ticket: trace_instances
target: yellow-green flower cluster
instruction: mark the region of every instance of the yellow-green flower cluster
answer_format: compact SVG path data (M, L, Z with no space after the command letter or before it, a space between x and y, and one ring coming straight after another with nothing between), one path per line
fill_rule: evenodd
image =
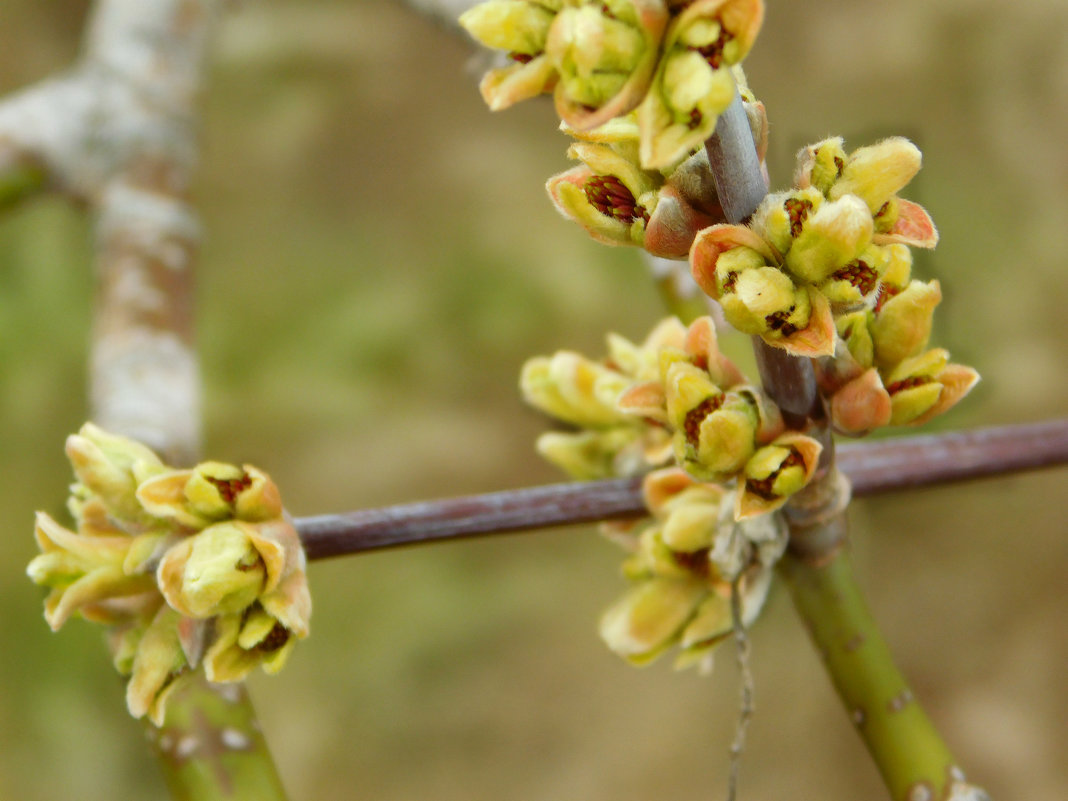
M741 62L755 39L763 19L763 0L695 0L685 3L662 0L490 0L464 12L459 21L480 43L504 51L512 64L489 71L479 87L488 105L495 110L543 93L552 92L559 117L571 128L585 132L635 110L640 131L640 162L643 170L674 167L712 135L717 119L734 97L736 79L730 68Z
M662 348L684 343L687 330L673 317L658 325L639 346L614 333L607 337L608 355L598 362L571 351L560 351L550 357L536 357L527 361L521 371L520 388L525 400L534 407L570 426L573 430L548 432L538 437L537 450L547 459L576 479L591 479L640 474L669 460L671 453L670 434L663 426L652 424L621 409L619 405L620 398L657 376L659 354Z
M842 434L859 435L885 425L918 425L951 408L969 392L980 376L968 366L949 363L948 352L941 348L927 349L935 308L942 298L938 281L924 282L909 279L908 271L885 277L875 306L840 316L836 321L838 341L834 357L817 361L817 374L828 403L832 424Z
M640 157L640 128L637 113L631 113L588 131L580 131L563 124L562 129L577 140L569 147L568 156L582 164L549 179L546 188L556 208L565 216L576 221L596 240L609 245L636 245L656 256L675 259L685 259L698 231L724 220L706 151L700 146L679 162L662 169L643 169ZM762 106L745 90L745 104L758 153L763 161L767 143L767 120Z
M296 531L283 510L278 490L268 476L255 468L208 461L185 471L169 467L144 445L87 424L67 441L67 453L77 477L67 504L77 526L70 531L44 513L38 513L35 534L41 553L27 567L31 580L52 589L45 603L45 618L55 631L74 614L109 626L115 666L128 679L126 704L135 718L147 715L158 725L162 723L167 697L182 679L202 665L209 681L240 681L258 664L270 673L280 669L296 640L308 635L311 604L305 573L305 557Z
M733 587L738 587L741 623L747 627L754 622L764 603L775 563L785 550L787 529L779 515L764 515L740 521L735 520L736 490L728 490L714 484L700 483L676 467L647 474L642 488L653 520L635 533L617 528L615 538L632 552L623 565L623 573L633 584L630 590L606 611L600 623L600 634L611 650L636 665L646 665L677 644L681 650L675 662L677 669L695 665L710 669L713 648L733 632L734 623L731 606Z
M835 348L834 317L876 304L885 276L908 271L912 258L907 246L933 247L937 240L935 229L923 207L896 196L921 167L920 151L904 138L891 138L847 155L840 139L830 139L801 151L793 189L768 195L756 210L748 226L717 225L698 233L690 253L692 274L704 291L720 302L730 323L744 332L761 336L767 343L801 356L830 356Z
M719 350L713 320L704 316L687 327L673 317L661 322L640 346L610 334L606 359L596 362L569 351L530 360L523 368L520 387L528 403L579 430L543 434L538 441L539 452L579 479L645 474L646 505L655 520L638 535L622 537L633 552L623 570L636 585L603 616L600 634L613 650L635 664L647 663L672 646L682 645L678 666L707 662L713 646L732 631L731 592L737 585L743 623L748 625L760 610L771 577L770 570L785 545L785 529L776 511L809 482L818 466L821 447L814 439L785 429L779 409L752 386Z
M754 387L747 385L739 371L719 350L712 319L704 316L686 328L673 317L660 323L640 347L614 335L609 337L609 357L598 363L568 351L530 360L523 369L520 386L528 403L582 430L544 434L538 441L538 451L578 479L638 474L673 461L698 479L708 481L740 481L736 513L739 519L773 510L806 483L817 466L820 447L813 439L785 431L779 409Z

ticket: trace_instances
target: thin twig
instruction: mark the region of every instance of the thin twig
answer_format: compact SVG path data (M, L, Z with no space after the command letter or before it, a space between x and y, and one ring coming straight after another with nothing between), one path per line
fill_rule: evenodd
M728 785L727 801L735 801L736 797L742 757L744 752L747 731L754 709L753 701L755 689L755 683L751 668L751 649L747 631L742 618L740 595L741 573L731 583L731 615L740 675L740 695L738 717L736 724L735 734L730 751L730 767Z
M318 559L392 547L614 519L636 518L645 515L639 479L611 480L551 485L342 513L299 518L295 521L309 558ZM951 482L1002 475L1068 463L1068 418L1044 422L984 428L971 431L897 438L864 443L849 443L838 447L838 467L852 480L854 496L866 496L903 489L935 486Z

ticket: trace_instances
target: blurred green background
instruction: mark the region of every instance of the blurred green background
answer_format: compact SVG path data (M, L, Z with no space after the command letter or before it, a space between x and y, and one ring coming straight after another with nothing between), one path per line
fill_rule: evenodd
M465 65L472 52L465 39L384 0L235 2L218 31L205 98L198 198L206 233L199 283L199 333L204 368L206 453L256 463L274 474L294 514L311 514L559 480L531 451L543 423L516 397L516 375L524 357L565 347L599 355L607 329L640 338L661 313L637 252L600 247L554 213L541 186L568 165L549 103L535 101L496 116L485 110ZM615 547L583 528L340 559L311 567L315 631L280 676L251 681L264 726L293 799L709 799L723 797L736 708L737 672L726 648L711 679L672 672L666 663L637 672L608 653L594 633L599 612L623 589ZM770 110L772 184L788 183L796 148L836 132L854 147L897 132L913 138L925 152L925 168L907 192L931 211L943 236L937 252L919 257L917 274L943 280L936 340L985 376L975 393L936 428L1037 420L1067 413L1068 209L1068 6L1043 1L770 2L764 32L747 64L752 86ZM1068 783L1063 747L1068 708L1067 494L1063 470L858 502L852 512L855 555L872 605L907 675L964 766L998 798L1061 799ZM0 502L8 530L0 552L0 798L164 798L164 790L95 629L77 620L53 636L41 618L42 593L25 578L35 508L59 512L70 477L62 442L83 420L90 276L89 225L82 214L56 199L39 199L0 217ZM781 590L753 632L757 706L742 775L742 799L881 798L884 791ZM6 93L60 70L76 56L86 0L4 0L0 16L0 91Z

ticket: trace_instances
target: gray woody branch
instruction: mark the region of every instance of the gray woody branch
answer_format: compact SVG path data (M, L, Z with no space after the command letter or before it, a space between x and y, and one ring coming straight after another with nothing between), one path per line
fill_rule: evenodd
M319 559L391 547L613 519L637 518L645 514L639 478L559 484L329 515L299 518L295 521L310 559ZM1041 423L995 427L963 432L896 438L867 443L849 443L838 447L837 456L839 468L850 477L855 497L1007 474L1068 463L1068 418Z
M221 4L218 0L99 0L89 21L82 58L69 72L16 93L0 103L0 204L8 205L35 191L52 188L87 206L94 217L97 287L90 369L92 418L102 426L145 442L176 463L192 461L198 449L200 397L197 360L192 345L192 271L200 230L188 198L189 180L196 161L195 108L209 30Z

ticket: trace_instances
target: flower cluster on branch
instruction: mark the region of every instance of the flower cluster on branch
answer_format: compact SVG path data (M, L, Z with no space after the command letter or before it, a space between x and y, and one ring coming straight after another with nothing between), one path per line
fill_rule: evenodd
M51 589L45 603L45 619L55 631L74 615L108 626L115 667L127 677L127 706L134 717L146 715L160 726L169 695L182 679L201 666L211 682L241 681L257 664L272 674L281 668L296 640L308 635L311 604L301 543L271 479L256 468L208 461L188 470L169 467L144 445L88 424L67 440L67 454L77 475L67 504L77 529L69 530L41 511L34 532L42 554L32 560L27 571L32 580Z
M639 129L641 167L657 170L675 165L704 142L713 131L718 117L735 96L735 76L730 69L741 62L754 42L764 16L760 0L490 0L464 12L459 21L480 43L506 52L510 65L489 71L481 83L482 96L494 111L539 94L552 92L559 117L572 129L585 132L634 111Z
M562 130L575 139L567 155L582 164L550 179L546 187L558 211L583 226L598 242L641 246L655 256L684 259L698 231L724 220L703 146L720 116L741 88L758 150L766 149L767 122L763 107L749 92L740 65L759 31L764 11L761 0L608 0L489 0L461 15L460 22L481 43L506 51L510 65L489 71L481 83L483 97L496 110L545 92L553 92Z
M692 274L703 290L720 303L730 324L794 355L818 358L817 369L835 429L856 436L881 426L921 423L953 406L979 379L974 369L949 363L945 349L926 350L934 311L942 296L937 280L926 283L911 278L911 247L933 248L939 236L929 216L920 205L897 196L921 168L921 152L907 139L895 137L846 153L841 138L828 139L800 151L793 189L767 195L747 226L718 224L698 232L690 252Z
M612 649L634 663L647 663L673 644L682 644L681 666L700 662L731 629L730 599L733 585L739 587L744 618L752 620L760 610L772 567L785 546L785 527L775 512L811 480L819 460L821 444L804 434L785 430L780 410L758 388L747 383L738 368L720 352L712 319L704 316L687 327L673 317L660 322L640 346L614 334L608 337L608 355L598 362L568 351L529 360L521 373L520 388L528 403L571 426L573 430L548 432L539 438L537 450L576 479L645 474L644 488L653 523L620 539L633 551L623 571L637 585L605 615L601 634Z
M812 359L822 400L835 430L858 436L880 426L922 423L957 403L979 378L973 369L950 363L945 349L928 349L934 309L941 299L939 283L911 279L912 247L932 248L939 237L926 210L899 195L921 168L920 149L898 136L847 153L842 138L827 139L801 151L792 188L766 196L746 225L727 224L705 144L728 106L740 95L765 183L768 124L764 109L747 87L740 65L761 28L762 0L490 0L463 14L461 24L481 43L505 51L510 64L486 74L480 89L493 110L551 91L576 166L548 180L547 189L556 208L603 244L640 246L655 256L688 260L697 286L720 305L730 325L796 357ZM624 571L636 585L602 620L602 635L611 648L634 663L647 663L675 643L682 646L681 664L700 663L732 627L754 620L786 539L778 511L815 476L823 446L803 431L787 430L781 410L720 353L710 317L686 325L675 319L664 320L639 345L610 334L607 356L597 361L567 350L528 361L519 380L526 401L565 424L537 440L540 453L577 479L643 475L651 522L623 538L632 552Z

